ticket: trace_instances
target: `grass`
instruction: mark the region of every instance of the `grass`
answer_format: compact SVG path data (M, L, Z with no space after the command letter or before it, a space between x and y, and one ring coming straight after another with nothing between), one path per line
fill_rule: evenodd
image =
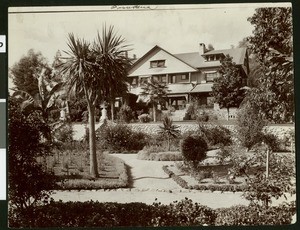
M97 153L98 161L99 178L92 177L89 173L89 154L87 150L83 149L74 149L70 150L66 150L62 152L56 151L56 153L46 158L47 170L54 172L58 179L57 187L56 189L66 190L77 189L107 189L124 188L129 186L129 181L127 165L124 162L124 161L114 156L104 153L103 154Z

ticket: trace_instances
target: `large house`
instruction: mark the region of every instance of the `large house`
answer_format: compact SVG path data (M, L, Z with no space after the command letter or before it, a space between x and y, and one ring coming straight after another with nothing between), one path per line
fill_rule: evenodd
M187 104L194 98L196 97L200 104L204 104L210 106L214 105L211 95L213 83L215 78L219 77L218 69L221 65L220 60L226 56L227 54L231 56L239 69L246 85L249 69L247 48L238 48L219 50L207 50L204 44L200 42L198 52L173 54L158 46L155 46L133 64L130 69L128 75L130 86L129 93L137 96L138 97L141 92L141 85L149 78L154 78L163 83L168 84L168 92L166 106L172 106L177 110L185 109Z

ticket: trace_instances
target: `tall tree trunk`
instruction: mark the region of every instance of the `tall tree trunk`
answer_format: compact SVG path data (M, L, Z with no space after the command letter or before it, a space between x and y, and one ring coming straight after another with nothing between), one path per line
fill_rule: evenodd
M114 103L113 99L110 103L111 107L111 121L114 121Z
M153 121L156 122L156 110L154 102L153 105Z
M88 105L89 117L89 138L90 156L90 174L95 177L99 177L98 168L97 156L96 149L96 144L95 125L95 120L94 116L95 110L91 105Z
M168 134L168 151L170 151L170 136Z

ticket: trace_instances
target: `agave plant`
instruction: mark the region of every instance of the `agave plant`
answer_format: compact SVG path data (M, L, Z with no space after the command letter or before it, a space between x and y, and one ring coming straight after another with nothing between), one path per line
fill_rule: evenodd
M170 151L170 142L171 138L177 138L180 134L179 126L175 125L173 125L173 122L171 118L167 116L166 115L163 119L163 126L159 126L160 129L159 134L161 134L167 137L168 151Z

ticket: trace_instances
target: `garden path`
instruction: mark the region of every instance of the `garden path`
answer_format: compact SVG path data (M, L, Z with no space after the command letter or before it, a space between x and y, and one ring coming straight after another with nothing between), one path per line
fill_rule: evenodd
M162 166L167 165L173 164L173 162L153 161L149 161L141 160L137 159L137 154L114 154L112 155L120 158L130 167L133 183L132 187L139 189L161 189L166 190L181 189L181 187L175 182L163 171Z
M65 202L70 201L79 201L83 202L92 200L102 202L116 202L120 203L141 202L148 204L152 204L157 197L157 202L161 202L163 204L167 204L184 199L186 197L200 204L213 208L229 207L233 205L247 205L248 201L243 198L241 192L231 193L233 192L217 192L190 190L184 189L180 187L162 171L162 165L170 165L174 162L146 161L138 160L136 154L114 154L114 156L119 157L124 160L127 165L131 168L133 183L132 188L104 190L105 189L95 190L85 190L77 191L79 190L65 191L54 191L52 198L57 201L61 200ZM278 200L274 200L271 205L277 205L287 200L281 198ZM295 200L295 196L291 196L287 195L288 201Z

